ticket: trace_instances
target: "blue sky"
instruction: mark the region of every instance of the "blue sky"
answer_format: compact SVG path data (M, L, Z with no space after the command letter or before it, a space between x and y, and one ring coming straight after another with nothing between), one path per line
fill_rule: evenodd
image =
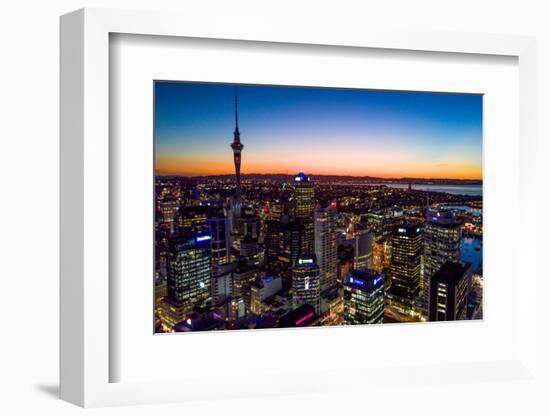
M156 167L160 174L196 175L222 173L231 173L233 169L230 144L234 127L234 96L236 87L239 100L239 124L244 145L242 167L243 173L294 173L300 170L313 174L342 174L390 177L436 177L481 179L482 143L482 95L318 88L263 86L170 82L155 82L155 135Z

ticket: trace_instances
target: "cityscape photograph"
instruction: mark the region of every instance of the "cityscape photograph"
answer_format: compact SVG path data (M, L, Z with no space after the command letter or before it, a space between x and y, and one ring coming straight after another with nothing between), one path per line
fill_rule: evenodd
M482 156L483 134L483 95L473 94L188 82L154 81L154 210L154 332L159 333L429 322L483 319L483 177Z

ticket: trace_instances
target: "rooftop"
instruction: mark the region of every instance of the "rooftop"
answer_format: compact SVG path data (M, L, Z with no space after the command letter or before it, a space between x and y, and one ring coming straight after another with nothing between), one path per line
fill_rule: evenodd
M461 263L446 261L434 275L431 279L434 281L447 284L456 285L464 276L472 264L467 262Z

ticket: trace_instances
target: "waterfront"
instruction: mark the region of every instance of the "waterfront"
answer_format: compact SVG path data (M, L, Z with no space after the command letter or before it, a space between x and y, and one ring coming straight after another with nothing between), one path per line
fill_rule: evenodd
M447 185L425 184L412 184L412 189L416 190L434 192L440 192L458 195L481 196L482 192L483 184L467 185ZM403 189L407 189L409 185L405 183L373 183L368 185L374 185L379 186L383 185L394 188Z
M462 250L461 254L462 260L468 262L472 263L472 271L476 273L482 265L482 256L483 248L481 239L472 237L466 237L462 239L461 251Z

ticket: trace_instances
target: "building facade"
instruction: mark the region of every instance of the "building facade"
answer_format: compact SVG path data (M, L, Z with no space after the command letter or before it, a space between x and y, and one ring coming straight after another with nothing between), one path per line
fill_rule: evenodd
M421 284L421 294L420 299L424 313L428 315L429 305L430 283L432 278L442 265L447 261L458 262L461 260L461 251L462 225L452 212L441 210L436 211L432 210L428 210L426 216L426 221L423 234L424 250L424 274Z
M212 272L211 263L211 236L208 234L197 234L196 236L190 237L178 237L171 240L169 244L168 259L168 268L167 289L168 297L173 301L191 306L207 299L210 295L210 289Z
M344 325L369 324L383 323L384 313L385 298L384 291L384 276L380 273L370 270L352 270L346 277L344 281Z
M391 273L391 287L388 294L392 304L402 313L410 313L420 292L421 276L422 232L421 228L417 225L399 225L394 228L392 238Z
M362 270L371 269L373 265L372 258L373 238L372 234L365 226L361 225L357 225L354 237L354 269Z
M308 304L314 307L316 314L319 314L320 306L320 272L314 255L300 255L293 269L292 278L292 300L294 308L295 308L303 304Z
M472 282L472 277L471 264L447 261L440 268L432 277L430 286L429 321L442 321L463 320L467 319L468 297Z
M325 207L317 206L314 213L315 245L315 253L320 272L321 287L325 288L335 283L337 278L337 242L336 238L337 218L336 203L334 200Z

